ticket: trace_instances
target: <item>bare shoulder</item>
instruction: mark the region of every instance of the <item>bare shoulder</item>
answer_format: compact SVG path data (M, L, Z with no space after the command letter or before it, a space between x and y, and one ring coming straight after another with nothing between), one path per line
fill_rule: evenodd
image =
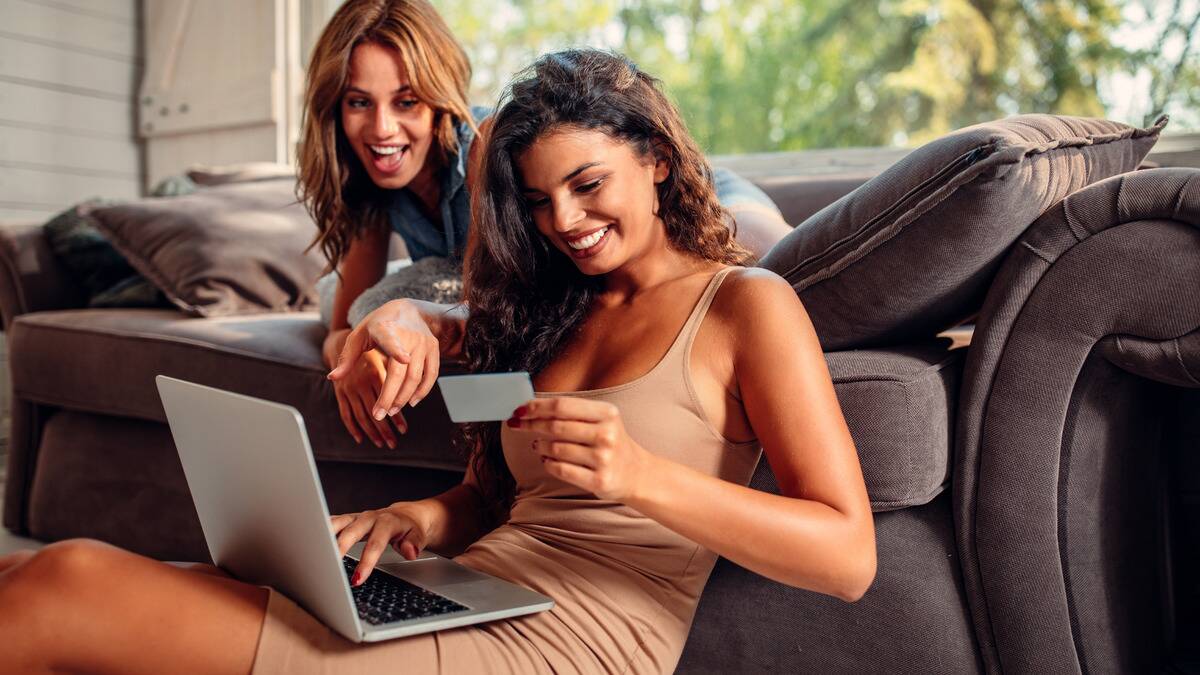
M735 267L724 280L714 301L713 310L725 321L731 322L735 325L759 325L776 323L772 318L777 316L785 323L797 313L805 314L803 306L794 290L786 280L770 270L752 267Z
M820 348L809 316L795 291L787 281L774 272L760 268L737 268L726 277L711 309L725 328L739 360L747 356L757 359L769 359L772 352L786 348L789 352L799 347L820 353Z

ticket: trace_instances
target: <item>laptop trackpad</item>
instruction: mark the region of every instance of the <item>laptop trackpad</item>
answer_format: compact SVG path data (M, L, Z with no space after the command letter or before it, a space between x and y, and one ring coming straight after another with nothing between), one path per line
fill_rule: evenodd
M400 563L380 563L378 567L408 581L428 587L439 586L493 579L491 577L471 569L463 565L441 558L432 558L416 561Z

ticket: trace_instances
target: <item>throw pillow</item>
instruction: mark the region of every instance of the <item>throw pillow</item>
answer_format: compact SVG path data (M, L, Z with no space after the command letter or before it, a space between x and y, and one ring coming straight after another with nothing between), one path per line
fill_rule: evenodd
M802 222L758 262L789 280L803 301L826 351L907 343L958 324L978 310L993 275L1007 249L1034 220L1067 195L1096 181L1136 169L1155 143L1168 118L1164 117L1145 130L1105 120L1046 115L1022 115L962 129L917 149L878 176Z
M305 208L294 198L294 179L232 184L201 189L184 196L158 199L152 198L92 210L96 225L131 265L163 291L172 303L192 316L211 316L308 309L315 305L314 283L325 265L321 253L307 249L317 231Z
M56 256L86 291L89 307L159 307L170 306L164 295L136 271L112 246L97 228L90 214L92 209L117 203L103 200L91 200L72 207L54 217L43 226L46 238Z

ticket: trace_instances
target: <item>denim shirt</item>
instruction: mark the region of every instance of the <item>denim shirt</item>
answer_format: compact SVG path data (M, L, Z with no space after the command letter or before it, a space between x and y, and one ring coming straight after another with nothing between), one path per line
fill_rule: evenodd
M392 229L401 236L405 243L412 261L431 256L447 257L460 255L465 244L470 221L470 198L466 186L467 156L476 134L464 120L457 124L458 150L450 165L440 172L439 212L441 217L441 226L436 225L422 213L415 196L406 188L394 191L387 212ZM470 111L477 124L491 113L491 108L472 106Z

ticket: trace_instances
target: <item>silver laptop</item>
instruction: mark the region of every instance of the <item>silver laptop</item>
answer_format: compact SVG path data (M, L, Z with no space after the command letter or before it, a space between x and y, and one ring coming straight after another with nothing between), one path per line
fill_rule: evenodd
M213 561L241 580L278 589L346 638L358 642L370 642L533 613L554 607L550 598L427 552L415 560L379 564L364 584L352 590L348 578L358 560L340 557L303 421L296 408L159 375L156 382Z

